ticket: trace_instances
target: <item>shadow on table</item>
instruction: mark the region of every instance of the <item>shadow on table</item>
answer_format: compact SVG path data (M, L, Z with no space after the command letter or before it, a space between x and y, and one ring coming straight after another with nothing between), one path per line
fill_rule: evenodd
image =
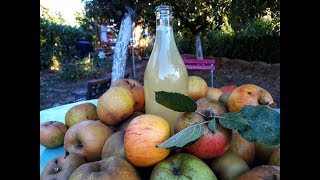
M56 157L62 154L64 154L64 146L58 146L60 147L49 149L51 148L45 148L41 154L40 157L40 174L44 168L49 161L50 161Z

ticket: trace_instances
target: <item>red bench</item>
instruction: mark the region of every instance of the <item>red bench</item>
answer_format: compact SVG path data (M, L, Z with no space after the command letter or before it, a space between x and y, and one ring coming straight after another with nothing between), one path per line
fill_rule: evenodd
M209 87L213 87L214 72L215 68L215 60L213 59L183 59L184 63L185 63L186 69L191 70L210 70L211 72L211 86Z

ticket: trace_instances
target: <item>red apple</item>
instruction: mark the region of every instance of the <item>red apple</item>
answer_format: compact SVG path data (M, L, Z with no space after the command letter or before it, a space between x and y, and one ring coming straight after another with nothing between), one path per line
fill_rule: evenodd
M66 125L58 121L49 121L40 124L40 144L48 148L54 148L63 145L65 133L66 133L67 129Z
M186 146L184 148L187 152L196 156L201 159L208 159L220 156L221 155L228 149L230 141L231 141L231 130L226 129L221 126L221 125L217 123L217 132L212 132L208 127L206 124L204 124L205 128L203 135L199 136L201 137L195 141L192 145ZM197 123L200 123L205 121L203 117L196 113L192 112L190 113L180 113L174 128L175 133L176 133L188 127Z
M99 121L86 120L74 125L68 129L65 135L64 144L66 150L71 153L77 153L85 157L88 162L100 160L101 158L102 149L107 139L113 134L113 130L110 127Z
M66 154L63 154L56 157L47 163L40 175L40 180L55 179L64 180L68 180L71 175L75 170L76 169L83 164L87 163L86 162L84 158L78 154L66 152Z
M223 91L223 93L226 93L231 92L236 88L238 87L234 85L230 85L228 86L223 86L219 88L219 89Z

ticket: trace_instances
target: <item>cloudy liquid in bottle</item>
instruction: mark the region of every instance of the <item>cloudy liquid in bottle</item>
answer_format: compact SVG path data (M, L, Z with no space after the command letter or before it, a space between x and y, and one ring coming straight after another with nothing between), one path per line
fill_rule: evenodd
M145 110L147 114L152 114L157 115L167 120L170 125L171 129L171 135L174 135L173 129L178 116L179 112L174 111L160 104L155 101L155 92L159 91L176 92L187 95L187 84L188 76L187 71L180 54L178 50L174 39L172 26L171 21L171 16L172 14L170 6L158 6L156 10L157 16L156 38L152 52L144 73L144 81L145 103Z

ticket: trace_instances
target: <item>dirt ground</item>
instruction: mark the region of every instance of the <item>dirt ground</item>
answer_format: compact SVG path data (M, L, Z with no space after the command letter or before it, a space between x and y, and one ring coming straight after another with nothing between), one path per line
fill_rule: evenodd
M211 57L207 57L208 59L212 58L216 59L216 66L214 82L214 87L218 88L223 86L232 85L239 86L245 84L255 84L267 90L272 96L280 108L280 63L274 64L268 64L263 62L257 61L250 62L238 59L230 59L222 57L218 58ZM40 73L40 110L48 109L53 107L70 103L74 101L75 97L71 92L85 92L87 87L87 83L89 79L78 80L77 82L68 82L60 80L58 76L53 72L42 70ZM146 65L148 61L146 60L141 60L135 59L136 71L136 80L143 84L143 76ZM197 75L203 77L210 86L210 71L192 71L188 70L188 75ZM95 78L111 77L111 68L101 68L97 70L101 73ZM128 60L125 71L130 73L130 78L132 78L131 67L131 59ZM181 55L184 57L193 57L189 55Z

